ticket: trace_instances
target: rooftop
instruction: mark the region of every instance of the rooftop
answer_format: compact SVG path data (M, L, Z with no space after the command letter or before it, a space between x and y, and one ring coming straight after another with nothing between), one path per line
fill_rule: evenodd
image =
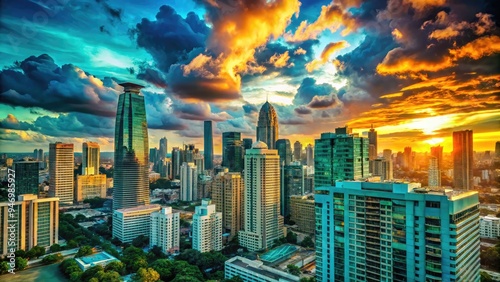
M135 212L149 210L157 209L158 211L161 207L161 206L157 204L153 204L151 205L145 205L129 208L119 209L115 211L117 212L126 213L131 212Z
M261 261L254 261L241 257L237 256L226 261L226 264L232 264L245 269L252 272L256 275L262 276L266 276L268 278L273 279L270 281L294 282L299 281L299 276L294 276L283 271L277 270L264 265Z

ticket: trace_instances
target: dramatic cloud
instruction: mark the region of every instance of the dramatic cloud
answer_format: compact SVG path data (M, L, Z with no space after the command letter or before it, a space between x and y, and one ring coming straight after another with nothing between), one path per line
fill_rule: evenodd
M326 46L322 52L321 56L319 59L315 59L306 65L307 72L311 72L319 67L324 64L327 63L332 55L339 50L340 50L349 46L349 44L345 41L341 41L339 42L334 42L330 43Z
M12 114L8 114L6 118L1 120L0 121L0 128L6 129L23 130L30 130L32 129L32 125L26 122L19 122L19 120Z
M314 78L306 77L302 82L300 86L294 99L294 103L298 105L310 103L314 96L328 96L334 92L334 88L329 84L323 83L325 84L316 84L316 80Z

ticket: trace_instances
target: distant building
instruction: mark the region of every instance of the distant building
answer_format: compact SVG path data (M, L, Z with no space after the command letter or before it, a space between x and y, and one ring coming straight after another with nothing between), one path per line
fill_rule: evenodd
M403 159L403 168L405 168L411 171L413 171L415 162L413 153L411 147L406 147L404 148Z
M280 172L281 186L280 194L281 198L280 200L281 208L281 215L285 217L290 215L290 197L293 195L304 195L304 170L303 166L299 163L293 163L293 164L281 166Z
M251 147L253 143L253 142L252 138L243 138L242 141L243 145L245 150L250 149L251 149Z
M82 168L81 175L99 175L100 159L100 147L98 143L92 142L84 142L82 145Z
M465 130L463 131L459 131L453 132L453 154L454 188L458 189L469 190L473 188L473 130Z
M480 260L479 217L479 201L477 192L469 191L464 192L448 190L434 191L421 188L419 183L392 183L351 181L353 182L336 182L334 186L316 188L315 198L316 214L316 281L347 281L360 279L364 281L479 281Z
M392 150L388 149L384 149L383 152L383 158L388 161L392 161Z
M258 141L253 144L252 149L246 150L245 159L245 166L244 183L245 187L244 194L244 226L242 231L240 231L238 237L240 245L247 248L248 250L253 251L271 248L274 244L275 240L283 237L283 218L280 214L280 174L279 157L276 150L270 150L263 141Z
M373 127L373 123L368 133L369 147L369 160L375 160L378 156L378 141L377 132Z
M495 144L495 156L498 158L500 158L500 141L497 141Z
M143 86L131 83L123 83L119 85L124 86L124 93L119 95L116 117L114 145L114 173L113 210L135 207L141 205L148 205L150 201L149 194L149 151L148 132L144 100L144 96L139 92Z
M243 228L244 212L243 206L244 188L243 178L242 178L240 173L224 173L222 172L215 176L212 189L212 202L216 207L216 211L222 213L223 222L222 224L224 233L230 233L230 240Z
M314 147L310 144L309 143L306 147L306 165L309 166L315 166L315 162Z
M201 198L206 198L211 197L213 183L212 176L205 174L209 171L205 171L204 174L199 174L197 184L198 184L197 191L197 195L198 199Z
M196 206L192 224L193 244L192 248L202 253L206 252L222 250L222 213L216 211L215 205L208 199L203 199L201 206Z
M294 143L293 156L294 161L301 161L302 155L302 144L298 141L297 141Z
M438 161L438 157L431 156L429 159L428 181L428 186L431 188L437 188L441 186L441 173L439 169Z
M205 163L204 165L206 170L212 170L213 168L213 154L214 156L213 147L213 133L212 122L211 120L208 120L204 121L204 157Z
M191 161L190 163L184 162L181 167L181 172L180 185L181 183L180 192L180 201L193 201L198 199L198 192L197 194L198 182L197 184L198 178L197 167Z
M223 132L222 135L222 155L223 153L222 165L226 167L229 167L230 160L234 158L238 158L241 159L241 156L238 154L242 154L243 150L242 148L238 151L237 156L235 151L230 151L229 147L233 145L238 146L242 146L241 139L241 133L239 132Z
M270 103L266 101L260 110L256 132L257 134L256 141L262 141L267 145L269 149L275 149L275 143L279 138L278 117L274 108Z
M379 176L381 177L381 181L389 180L393 179L393 170L392 161L381 158L377 158L377 159L370 161L372 168L372 175L375 176Z
M75 202L81 202L86 199L98 197L101 198L106 198L107 184L106 174L101 174L99 175L78 175L75 185Z
M351 134L352 130L347 127L342 128L337 128L334 133L322 133L321 138L315 140L315 155L314 159L315 163L315 169L314 184L316 188L323 186L329 186L334 185L335 181L350 180L356 180L365 178L369 176L369 172L368 139L361 137L357 134Z
M168 141L166 137L164 137L160 139L159 143L158 158L159 160L167 158L168 145Z
M155 246L161 247L163 253L168 254L173 254L179 252L180 248L180 213L172 213L172 207L162 207L160 211L152 212L150 216L151 220L150 236L150 246Z
M22 194L38 194L39 176L39 163L41 162L35 161L19 161L14 163L13 168L15 171L15 195L18 196Z
M140 235L150 236L151 221L150 217L152 213L160 211L161 207L158 205L152 204L154 205L144 205L131 208L121 209L116 210L113 212L112 229L113 237L117 238L123 243L131 243L134 239Z
M498 239L500 236L500 218L496 217L493 215L489 215L487 216L481 216L480 219L480 236L483 237L487 238Z
M314 234L315 228L315 205L313 193L305 196L299 195L291 196L290 200L291 210L291 216L290 220L294 221L297 226L299 231L310 234Z
M49 144L49 197L58 197L61 204L73 204L74 194L74 148L73 144L69 144L57 142Z
M184 161L182 155L183 155L181 151L182 151L179 147L176 147L172 148L172 174L171 178L174 179L180 179L180 170L181 166Z
M431 147L431 151L430 152L433 157L437 158L437 169L440 171L444 170L443 169L443 147L439 145L437 146Z
M237 276L238 276L245 282L298 282L300 278L299 276L296 276L269 266L265 266L263 262L259 260L250 260L244 257L236 256L226 261L224 271L226 280Z
M0 202L0 229L0 249L1 255L5 255L9 253L12 248L19 250L23 250L27 251L36 246L47 247L58 243L59 231L59 198L47 198L39 199L35 194L23 194L18 197L18 201L13 202L13 206L9 206L10 202ZM16 235L12 246L8 239L11 233ZM9 209L14 209L13 213L15 217L10 217ZM15 225L15 230L10 230L9 223Z
M276 146L274 147L278 150L278 154L280 158L280 165L289 165L292 161L292 157L293 157L292 153L291 144L289 140L290 139L280 139L276 141Z
M228 168L229 172L241 172L243 171L244 161L243 163L244 151L245 151L241 141L239 140L235 140L231 143L226 145L224 151L224 155L226 159L224 166Z

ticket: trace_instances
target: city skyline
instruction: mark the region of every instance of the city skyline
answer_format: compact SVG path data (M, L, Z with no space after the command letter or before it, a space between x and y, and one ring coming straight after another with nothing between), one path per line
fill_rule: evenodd
M169 6L153 3L138 4L130 1L79 1L70 4L59 2L52 8L29 1L8 2L3 9L1 21L8 39L0 44L0 79L2 83L0 90L0 140L3 152L28 152L41 147L47 152L49 143L59 142L80 144L87 140L99 143L103 152L113 151L114 116L122 82L129 81L143 85L151 148L165 135L174 147L187 143L203 149L203 120L214 120L214 154L221 154L221 132L239 131L243 138L255 138L258 110L268 100L276 110L279 122L279 138L311 144L323 133L348 124L357 133L368 132L372 123L378 134L378 152L388 148L398 152L411 142L413 151L423 152L440 143L446 152L452 151L452 132L468 129L474 130L474 147L476 151L493 150L500 132L498 101L500 75L495 63L499 59L500 41L497 12L494 5L487 1L457 3L404 0L396 11L390 1L301 1L258 1L248 7L241 1L233 7L214 1L168 1ZM42 14L46 20L38 21L33 16ZM167 44L182 40L182 45Z

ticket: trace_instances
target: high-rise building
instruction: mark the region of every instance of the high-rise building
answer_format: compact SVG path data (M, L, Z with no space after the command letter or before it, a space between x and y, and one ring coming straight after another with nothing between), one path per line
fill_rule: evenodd
M204 121L204 151L205 169L209 170L213 169L213 134L212 121L210 120L206 120L208 121Z
M43 149L38 149L38 153L37 160L41 162L44 162L44 154Z
M280 194L281 198L280 200L281 208L280 208L282 216L286 217L290 215L290 199L292 195L304 195L304 170L302 165L298 162L295 162L289 165L282 166L280 170L281 176L280 175L281 183L281 189Z
M275 141L279 139L278 117L274 108L270 103L266 101L266 102L260 109L257 127L256 134L257 132L256 141L260 141L265 142L269 149L275 149Z
M60 203L65 204L72 204L74 196L74 148L73 144L72 144L58 142L49 144L49 197L54 197L59 198Z
M317 187L315 195L316 211L316 281L479 281L480 255L478 193L471 191L435 191L420 188L420 183L358 182L336 182L334 187Z
M81 202L86 199L91 199L97 197L102 198L106 198L107 184L107 179L105 174L101 174L97 175L78 175L76 180L75 191L75 202Z
M209 172L204 170L203 174L198 174L198 182L197 193L198 199L201 198L206 198L211 196L212 194L212 189L213 183L212 176L208 174Z
M410 171L414 169L414 159L411 147L406 147L404 148L403 159L403 168L409 169Z
M352 133L345 134L344 132L351 132L350 128L337 128L334 133L322 133L321 138L315 140L314 156L315 166L314 185L316 189L321 186L329 186L334 185L335 181L348 180L356 180L365 178L369 176L369 172L368 139Z
M293 155L294 161L301 161L302 153L302 144L298 141L297 140L294 144Z
M159 142L158 159L163 159L167 158L168 142L167 138L166 137L162 137Z
M160 205L153 204L151 205L145 205L122 209L114 210L112 224L113 224L112 229L113 237L117 238L123 243L131 243L138 235L150 236L151 222L151 213L162 210Z
M283 237L283 218L280 214L280 174L279 157L276 150L271 150L263 141L258 141L253 144L252 149L246 150L245 158L244 191L244 226L243 231L240 231L238 237L240 245L246 247L248 250L253 251L271 248L275 240Z
M13 168L15 171L15 195L18 196L22 194L38 194L39 176L39 163L41 162L35 161L18 161L13 163Z
M23 194L18 197L18 201L12 202L0 202L0 240L0 255L4 255L11 253L11 249L26 251L36 246L47 247L58 243L59 227L59 198L48 198L38 199L37 195L31 194ZM10 240L10 234L15 234L14 241Z
M156 211L151 213L150 217L151 221L150 236L150 245L160 247L165 254L171 254L178 253L180 249L180 213L172 213L172 207L162 207L160 211Z
M222 224L224 233L230 233L230 240L242 230L243 224L243 196L244 189L243 184L243 180L240 173L231 172L226 174L222 172L215 176L212 188L212 202L216 207L216 211L222 213L223 222Z
M315 209L314 194L307 195L294 195L290 197L290 206L291 214L290 220L294 221L299 231L304 232L310 234L314 234L315 230Z
M179 147L174 147L172 150L172 174L171 178L174 179L180 179L180 168L183 162L182 152L181 151Z
M377 158L377 159L370 161L372 168L372 172L373 176L380 176L381 180L382 181L389 180L393 179L393 170L392 161L381 158Z
M433 156L432 155L429 159L428 181L428 186L431 188L437 188L441 186L441 175L438 163L438 158Z
M384 149L383 152L383 158L388 161L392 161L392 150L388 149Z
M373 124L372 124L370 129L368 133L369 147L369 160L374 160L377 158L378 150L378 144L377 131L374 129Z
M95 175L99 174L100 160L100 146L95 142L84 142L82 145L82 168L81 175Z
M150 203L149 194L149 178L148 133L144 97L140 92L142 86L131 83L123 83L119 85L124 86L124 93L119 96L116 118L115 130L114 177L113 210L135 207L141 205L147 205Z
M299 276L296 276L284 271L265 265L263 261L259 260L251 260L240 256L236 256L229 259L225 263L224 274L225 272L225 278L229 280L230 279L237 276L244 282L299 282Z
M242 139L243 145L245 150L250 149L251 149L253 142L252 138L244 138Z
M278 139L276 142L276 146L274 147L278 150L278 154L280 158L280 165L289 165L292 161L292 153L291 144L289 140L290 139Z
M38 154L38 149L34 149L33 154L33 158L36 160L38 160L39 152Z
M430 155L436 158L437 158L437 167L441 172L443 169L443 147L439 145L437 146L431 147L430 151Z
M198 177L197 168L194 163L190 162L191 163L184 162L181 167L181 171L180 184L181 184L180 191L180 201L193 201L198 199L198 192L197 194L198 183L197 185Z
M483 237L494 239L498 239L499 236L500 238L500 218L493 215L488 215L490 216L481 216L480 219L480 236Z
M500 141L497 141L495 144L495 156L498 158L500 158Z
M314 147L310 144L309 143L306 147L306 165L309 166L315 166L315 162L314 157L315 159L314 151Z
M153 163L155 172L156 170L156 166L158 162L158 158L159 154L158 155L158 150L155 146L155 148L150 148L149 151L149 162Z
M245 151L241 141L239 140L235 140L230 144L228 144L225 148L224 152L224 156L226 159L224 166L228 168L229 172L242 172L244 167L244 161L243 163L244 155L244 151Z
M193 249L197 250L202 253L213 251L220 251L222 248L222 212L216 212L216 206L208 199L203 199L201 206L196 206L192 224L193 243L192 244Z
M459 131L453 132L453 164L454 184L454 188L458 189L469 190L473 188L473 130L465 130L463 131Z
M223 156L222 165L226 167L228 167L229 161L229 159L233 157L233 156L228 155L228 152L226 152L230 145L234 145L236 140L237 141L241 141L241 133L239 132L223 132L222 139L222 152ZM241 146L241 142L237 144L239 144L239 146Z

